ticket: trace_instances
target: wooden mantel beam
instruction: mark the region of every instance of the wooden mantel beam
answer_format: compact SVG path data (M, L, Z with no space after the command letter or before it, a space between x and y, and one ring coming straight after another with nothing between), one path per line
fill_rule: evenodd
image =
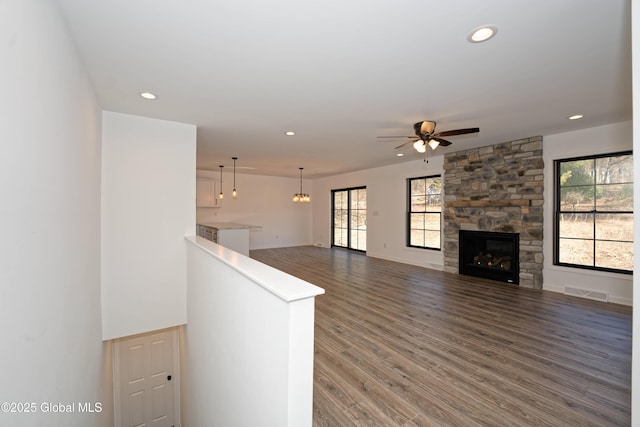
M514 207L531 206L531 199L510 199L508 200L469 200L457 201L445 202L445 207Z

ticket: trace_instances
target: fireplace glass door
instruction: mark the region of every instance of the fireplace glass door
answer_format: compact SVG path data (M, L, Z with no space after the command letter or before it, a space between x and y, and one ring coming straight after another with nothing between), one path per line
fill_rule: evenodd
M460 274L482 277L514 284L519 284L519 233L511 233L489 232L460 230L459 239L459 270Z

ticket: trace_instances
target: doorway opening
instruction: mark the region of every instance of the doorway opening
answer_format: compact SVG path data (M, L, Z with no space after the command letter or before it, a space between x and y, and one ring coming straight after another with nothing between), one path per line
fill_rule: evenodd
M331 243L332 247L339 247L361 251L366 251L366 216L367 196L366 187L355 187L346 189L332 190L332 239Z

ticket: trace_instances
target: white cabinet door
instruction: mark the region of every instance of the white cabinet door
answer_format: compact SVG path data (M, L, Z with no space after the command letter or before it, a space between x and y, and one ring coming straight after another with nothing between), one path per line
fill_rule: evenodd
M215 182L213 179L205 178L197 178L196 185L197 183L196 194L196 207L218 207L218 201L216 197L215 188Z

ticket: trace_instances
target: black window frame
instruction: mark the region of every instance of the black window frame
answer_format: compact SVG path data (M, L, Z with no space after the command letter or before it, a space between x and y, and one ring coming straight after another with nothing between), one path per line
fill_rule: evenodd
M602 184L598 184L595 174L593 183L594 193L594 209L589 211L584 211L561 210L561 165L566 162L572 162L586 160L590 160L597 161L597 159L626 156L633 156L633 150L617 152L560 159L554 160L554 208L553 241L553 264L559 266L606 272L633 275L633 269L629 270L607 267L597 266L596 251L596 242L607 240L596 239L595 229L597 215L601 215L605 214L610 215L634 215L633 210L629 211L619 210L607 210L605 211L597 209L596 196L597 186ZM562 214L573 214L590 214L594 217L593 221L594 225L593 246L594 255L593 258L594 265L578 264L569 263L560 261L560 222ZM609 240L607 241L633 243L633 235L631 241L621 240ZM616 183L614 185L627 184L635 185L632 179L632 182Z
M443 199L443 181L442 174L432 175L407 178L406 183L407 187L406 208L406 246L412 248L431 250L438 251L442 251L442 212L444 200ZM431 179L435 178L440 179L441 190L439 194L440 198L440 211L429 211L425 209L425 211L416 212L412 211L412 184L413 180ZM424 214L426 213L439 215L439 247L424 246L411 244L411 214Z
M331 192L331 247L334 247L351 250L359 252L366 253L366 250L358 249L352 247L351 234L351 217L352 211L350 207L351 205L351 191L358 190L366 190L367 186L356 186L358 187L353 187L337 189L332 189ZM335 193L339 192L343 192L347 191L347 204L349 207L347 210L347 222L348 226L347 231L347 246L335 245Z

